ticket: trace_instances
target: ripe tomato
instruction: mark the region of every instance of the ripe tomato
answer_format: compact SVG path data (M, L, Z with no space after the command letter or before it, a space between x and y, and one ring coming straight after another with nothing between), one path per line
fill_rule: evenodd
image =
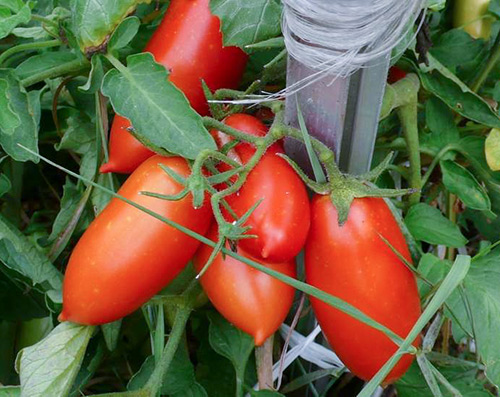
M203 115L208 114L209 110L201 84L202 79L212 91L221 88L237 88L246 64L247 56L239 47L223 47L222 36L219 18L211 14L209 6L209 0L172 0L170 5L161 23L151 38L144 51L152 53L156 61L170 70L169 80L185 94L191 105L196 111ZM127 173L131 172L147 158L155 154L135 139L126 129L130 125L129 121L116 114L111 130L110 145L110 161L101 168L101 172L112 172Z
M307 282L316 287L351 304L402 337L406 337L420 315L421 311L416 281L412 273L382 239L380 235L389 241L393 247L409 261L412 261L403 235L390 210L382 198L363 198L354 200L346 222L342 227L337 224L337 212L329 197L316 195L312 202L312 223L305 250L305 266ZM313 309L327 339L334 350L349 369L360 378L369 381L397 349L397 346L384 334L317 299L311 298ZM391 382L399 378L408 369L414 357L406 354L397 364L387 377L385 382ZM413 344L417 345L421 342L419 337Z
M254 337L255 343L258 347L271 335L276 331L285 319L293 302L294 288L229 256L223 257L220 252L200 280L203 288L212 303L221 314L230 322L240 329ZM258 262L271 269L275 270L292 277L296 276L295 264L294 260L280 263L274 262L265 262L254 258L238 246L238 254ZM199 271L203 268L214 248L204 245L199 249L194 258L195 267ZM217 228L213 227L209 235L213 241L217 241Z
M248 176L244 184L238 192L226 198L227 202L239 218L243 215L259 200L263 200L245 224L252 227L247 234L255 234L257 238L239 240L240 247L255 257L262 258L272 262L282 262L290 260L297 255L305 244L310 224L310 215L309 200L305 186L300 178L286 161L276 154L284 152L281 143L276 143L269 148L257 165ZM244 114L237 114L227 117L224 123L236 129L258 136L263 136L266 132L266 128L259 120L252 116ZM249 161L256 149L249 144L238 144L230 156L244 164ZM229 138L218 132L215 137L219 145Z
M174 228L118 199L114 198L89 226L73 250L65 275L63 286L63 310L60 316L61 321L68 320L76 323L94 325L114 321L133 312L169 283L184 268L199 246L199 242ZM127 180L119 191L121 195L165 217L201 234L206 233L212 220L212 213L209 204L195 210L192 206L192 199L189 195L178 201L169 201L141 195L141 190L172 195L180 192L182 187L164 172L158 164L164 164L183 176L188 176L190 172L187 162L183 158L154 156L143 163Z
M404 78L407 74L407 72L401 69L396 66L392 66L389 70L387 81L390 85Z

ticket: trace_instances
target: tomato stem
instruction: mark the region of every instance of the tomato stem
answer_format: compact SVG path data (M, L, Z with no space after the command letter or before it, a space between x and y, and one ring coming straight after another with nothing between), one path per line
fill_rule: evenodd
M256 347L255 352L257 370L259 390L273 390L273 361L272 357L273 349L273 335L271 335L264 343L263 345Z
M2 65L8 57L19 52L25 51L36 50L44 48L48 48L58 46L62 44L61 40L57 39L52 40L37 42L20 44L16 46L10 48L3 52L0 56L0 65Z
M490 73L497 63L500 58L500 32L496 38L495 42L493 46L493 50L490 55L486 64L478 76L471 85L471 90L474 92L478 92L481 87L488 77Z
M81 58L61 64L52 68L36 73L20 81L25 88L40 82L46 79L49 79L72 73L77 73L86 70L90 67L90 63L85 59Z
M163 350L161 357L147 383L146 384L145 389L151 393L150 395L155 396L160 389L167 371L173 359L175 353L182 338L183 333L192 309L189 305L185 305L178 308L171 331L169 336L168 341Z
M418 100L419 81L416 75L411 74L404 78L413 80L413 84L412 89L407 90L408 97L408 101L409 102L398 108L398 115L402 125L404 135L408 149L410 164L410 175L409 180L411 189L412 187L416 191L409 196L409 201L410 205L414 205L420 201L421 190L422 186L421 165L419 143L418 120L418 114L417 110Z

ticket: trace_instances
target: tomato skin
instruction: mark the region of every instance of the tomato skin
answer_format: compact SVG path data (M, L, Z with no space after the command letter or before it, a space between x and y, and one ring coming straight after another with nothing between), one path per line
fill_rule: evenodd
M256 346L260 346L266 339L276 331L283 322L293 303L294 288L227 255L224 260L220 252L200 280L203 288L212 303L224 317L238 328L253 336ZM237 254L258 262L269 268L282 273L291 277L296 277L296 268L294 260L281 263L267 262L254 258L238 246ZM206 245L202 245L194 257L195 268L199 271L203 268L213 249ZM214 225L208 237L214 242L217 238L217 229Z
M208 115L209 109L201 84L202 79L212 91L221 88L237 88L244 71L248 57L239 47L223 47L222 36L219 18L211 14L209 6L209 0L172 0L161 23L149 41L144 51L152 53L156 61L170 70L169 80L185 94L191 105L200 115ZM126 129L131 124L120 115L115 115L111 130L110 145L110 162L101 168L101 172L108 172L129 173L139 166L144 159L155 154L138 142ZM116 123L120 124L123 128L114 128Z
M283 153L283 148L279 142L270 147L253 170L251 171L242 187L234 194L227 197L226 201L239 217L243 216L259 199L263 200L245 223L252 228L246 233L256 235L257 238L239 240L240 247L253 256L273 262L285 262L295 257L303 247L305 243L310 224L310 205L306 189L302 181L289 164L276 154ZM225 119L224 124L257 136L264 136L267 129L259 120L252 116L244 114L235 114ZM231 156L244 164L249 161L256 149L248 144L238 144ZM216 136L216 140L220 144L222 139ZM234 220L228 213L227 220Z
M63 310L59 319L82 324L95 325L114 321L133 312L169 283L184 267L194 254L199 245L198 241L173 228L117 198L113 198L106 208L100 213L85 232L72 252L65 275L63 286ZM190 172L187 162L179 157L168 157L154 156L147 160L128 178L119 191L121 195L165 217L201 234L207 233L212 219L211 207L207 204L196 210L192 207L192 199L189 195L178 201L169 201L141 195L141 190L165 194L176 194L182 190L182 186L169 177L158 165L164 164L183 176L188 176Z
M421 313L420 301L415 278L411 272L384 241L379 236L383 236L411 263L411 258L403 235L387 204L380 198L365 198L355 199L351 207L346 223L340 228L337 222L337 212L329 197L316 195L312 202L312 223L305 250L305 263L306 279L308 283L351 304L404 338L414 325ZM327 339L334 350L349 369L356 375L365 380L370 380L397 349L396 345L380 331L374 329L323 302L311 297L312 307ZM397 364L386 378L386 382L394 381L404 374L413 360L413 356L406 354ZM420 342L420 337L413 342L417 347Z
M404 78L407 74L407 72L401 69L396 66L394 66L389 69L387 81L390 85Z

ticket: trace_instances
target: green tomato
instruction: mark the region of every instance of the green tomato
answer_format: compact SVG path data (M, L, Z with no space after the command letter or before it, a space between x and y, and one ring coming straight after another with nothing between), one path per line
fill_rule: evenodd
M492 19L490 17L486 16L490 0L456 0L454 6L454 26L457 28L462 28L473 37L477 39L478 38L489 39L491 32Z

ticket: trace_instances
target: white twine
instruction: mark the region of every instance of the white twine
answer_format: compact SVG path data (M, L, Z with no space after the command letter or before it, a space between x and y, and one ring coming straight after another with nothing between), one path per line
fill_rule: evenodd
M311 74L303 79L288 85L285 89L272 95L254 96L243 99L230 101L210 101L237 104L255 104L290 96L328 75L332 75L331 84L339 77L344 78L389 54L405 37L412 29L420 12L425 5L426 0L282 0L284 7L282 22L282 29L287 50L291 57L313 70Z

